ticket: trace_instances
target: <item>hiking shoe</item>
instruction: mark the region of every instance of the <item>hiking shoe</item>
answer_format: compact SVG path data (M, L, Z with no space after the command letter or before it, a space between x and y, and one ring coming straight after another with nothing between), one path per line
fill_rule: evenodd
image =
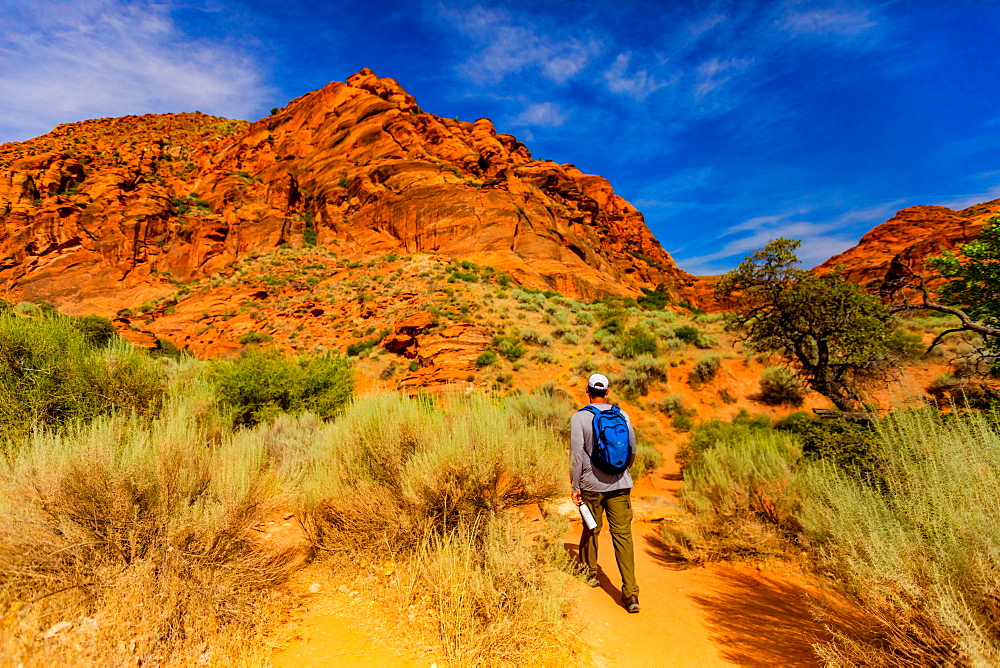
M638 600L638 596L634 594L627 596L623 594L622 601L624 606L628 612L632 614L640 612L640 605Z
M600 583L595 574L590 576L585 579L585 584L590 587L595 588L599 587Z

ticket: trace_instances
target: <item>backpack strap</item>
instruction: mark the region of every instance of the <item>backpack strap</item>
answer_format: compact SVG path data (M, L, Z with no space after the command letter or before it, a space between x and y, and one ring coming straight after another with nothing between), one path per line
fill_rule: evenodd
M586 452L586 444L584 444L584 449L586 453L591 460L593 459L593 448L597 447L600 431L600 421L603 411L592 405L586 405L581 410L592 414L592 444L590 452Z

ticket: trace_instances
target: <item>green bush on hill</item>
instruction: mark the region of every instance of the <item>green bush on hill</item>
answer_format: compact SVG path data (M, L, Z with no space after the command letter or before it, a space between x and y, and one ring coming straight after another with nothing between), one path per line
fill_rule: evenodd
M276 351L248 350L232 360L219 360L212 363L213 377L217 384L220 403L232 408L235 424L249 426L268 421L281 413L313 412L323 417L331 417L343 409L353 394L354 382L349 361L332 355L308 358L289 359L283 357Z
M0 315L0 437L8 441L25 435L33 426L60 428L69 423L88 421L114 410L132 411L148 416L158 412L164 381L162 366L108 332L104 318L72 318L56 314L34 318Z

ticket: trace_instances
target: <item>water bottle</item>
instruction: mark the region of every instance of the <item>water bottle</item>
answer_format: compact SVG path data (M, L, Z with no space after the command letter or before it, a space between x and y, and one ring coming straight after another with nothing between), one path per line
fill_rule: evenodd
M588 506L584 503L578 504L578 506L581 517L584 524L588 530L592 531L597 528L597 522Z

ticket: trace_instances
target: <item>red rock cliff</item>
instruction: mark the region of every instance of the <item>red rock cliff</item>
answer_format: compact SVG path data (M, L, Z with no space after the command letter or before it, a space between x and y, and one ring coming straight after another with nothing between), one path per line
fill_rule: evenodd
M891 219L877 226L864 235L857 245L831 258L814 269L817 273L826 273L839 266L847 280L860 284L868 289L878 289L891 262L898 259L928 278L932 273L926 264L926 256L939 254L945 250L952 250L974 239L989 217L1000 211L1000 200L994 200L957 211L941 206L915 206L901 210Z
M640 212L616 194L604 178L583 174L573 166L537 160L513 136L497 132L488 119L462 123L423 112L414 99L392 79L379 78L368 69L292 101L280 112L251 124L193 113L101 119L60 126L47 135L25 142L0 145L0 286L10 299L48 300L65 311L110 313L175 289L170 283L206 275L251 252L266 251L286 242L297 247L308 238L361 252L437 253L469 259L507 271L526 286L555 289L576 297L637 294L639 288L665 283L678 298L692 298L693 277L679 270L648 229Z

